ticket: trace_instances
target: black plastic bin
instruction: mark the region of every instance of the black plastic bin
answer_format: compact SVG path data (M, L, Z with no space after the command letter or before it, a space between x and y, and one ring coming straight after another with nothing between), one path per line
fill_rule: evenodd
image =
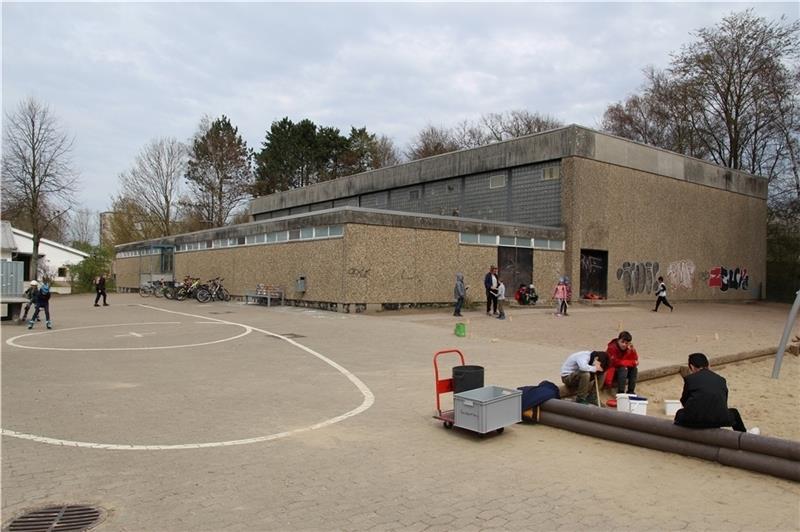
M458 393L484 387L484 367L475 365L463 365L453 367L453 393Z

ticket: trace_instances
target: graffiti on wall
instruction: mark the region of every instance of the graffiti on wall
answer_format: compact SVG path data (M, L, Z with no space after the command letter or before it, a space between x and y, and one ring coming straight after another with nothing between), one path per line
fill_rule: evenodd
M581 271L586 272L587 276L597 272L602 272L604 268L604 263L601 257L594 256L581 253L580 257L581 265Z
M696 269L694 262L688 259L675 261L670 263L667 269L667 277L673 289L683 288L688 289L692 289L693 282Z
M708 273L708 287L717 288L724 292L730 289L736 289L747 290L749 287L749 276L746 268L740 268L728 269L723 266L717 266L710 269Z
M626 295L632 295L645 293L649 294L655 292L658 284L657 280L658 276L659 266L659 262L631 262L625 261L618 269L616 275L617 279L622 281L625 289Z
M356 268L351 268L347 271L347 275L352 277L363 278L369 277L370 269Z

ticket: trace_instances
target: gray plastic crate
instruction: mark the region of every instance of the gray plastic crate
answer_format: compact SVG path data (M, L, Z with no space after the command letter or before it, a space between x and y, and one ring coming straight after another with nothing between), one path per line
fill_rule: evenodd
M454 425L483 434L517 423L521 421L521 391L508 389L496 386L486 386L479 388L454 394Z

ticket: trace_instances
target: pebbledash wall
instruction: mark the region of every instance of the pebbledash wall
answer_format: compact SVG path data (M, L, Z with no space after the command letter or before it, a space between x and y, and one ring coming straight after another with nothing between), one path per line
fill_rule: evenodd
M430 158L255 199L251 203L251 223L118 246L115 268L118 286L134 289L147 280L192 275L205 279L221 275L232 294L243 295L260 283L283 286L288 299L297 304L346 311L450 303L455 273L464 272L472 301L484 301L482 280L489 264L498 264L511 294L519 282L532 281L546 298L559 276L570 276L576 297L629 301L654 299L656 278L664 276L672 300L739 300L763 297L766 256L766 180L573 125L544 133Z

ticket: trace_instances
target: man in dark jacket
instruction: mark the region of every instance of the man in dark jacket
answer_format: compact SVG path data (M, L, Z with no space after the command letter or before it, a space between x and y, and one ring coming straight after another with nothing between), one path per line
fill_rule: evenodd
M715 428L731 426L735 430L741 432L747 432L738 410L727 407L728 391L725 379L710 370L707 357L701 353L694 353L688 356L689 373L684 379L684 386L681 401L683 408L677 411L673 422L677 425L693 428Z
M498 301L497 298L497 288L498 284L497 269L494 265L491 265L484 279L484 283L487 301L486 306L487 315L498 315L497 308Z
M96 297L94 303L94 307L100 306L99 303L101 296L103 300L103 306L109 306L107 302L106 283L106 273L102 273L95 281L96 293Z

